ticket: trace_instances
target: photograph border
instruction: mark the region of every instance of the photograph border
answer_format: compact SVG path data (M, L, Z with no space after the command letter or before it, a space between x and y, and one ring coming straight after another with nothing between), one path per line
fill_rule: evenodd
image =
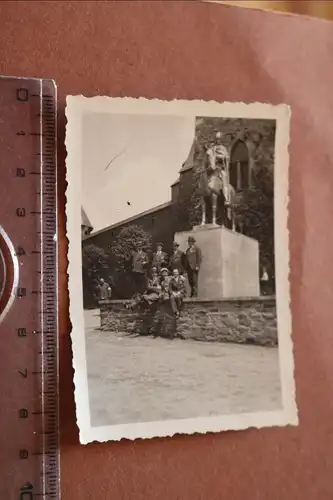
M298 424L298 415L295 394L293 344L291 334L291 318L289 268L290 253L289 248L288 214L289 196L289 151L291 108L285 104L274 105L265 103L222 102L193 100L182 100L164 101L156 99L134 98L115 98L102 96L88 97L77 95L67 97L66 112L67 123L65 144L67 149L66 172L67 185L66 198L67 236L69 242L68 259L69 310L72 329L71 333L73 356L76 414L80 440L83 445L93 441L102 442L112 440L161 437L183 434L214 432L245 429L251 427L257 428ZM82 118L87 113L144 114L190 116L276 120L275 160L274 165L274 218L276 297L279 359L282 401L282 409L277 411L246 413L184 419L92 427L90 423L90 416L83 305L81 239L82 163Z

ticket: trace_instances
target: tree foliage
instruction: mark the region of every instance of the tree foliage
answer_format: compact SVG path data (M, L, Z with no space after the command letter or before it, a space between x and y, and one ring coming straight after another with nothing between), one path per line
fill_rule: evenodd
M256 170L253 172L252 185L243 195L237 207L237 215L242 222L244 233L258 241L260 250L260 263L262 267L266 267L270 272L271 275L274 274L274 182L272 170L265 168L263 164L258 164Z
M103 277L105 278L109 268L109 261L110 257L108 253L103 249L94 244L90 244L83 242L82 247L82 268L83 290L84 307L89 308L96 307L96 288L99 278Z
M94 244L83 244L82 253L82 264L83 270L86 274L88 276L92 278L98 277L102 272L102 270L108 268L109 255L104 249L99 247Z
M204 117L206 118L199 118L196 130L196 136L199 143L203 146L211 141L215 138L217 132L222 132L223 135L222 140L225 146L229 147L232 142L236 139L239 133L245 136L256 145L261 144L263 140L268 139L269 143L274 143L275 127L275 121L266 119L240 119L214 117L210 118Z
M113 286L113 296L117 298L127 298L132 296L135 290L131 274L131 256L133 252L137 247L138 243L141 242L143 249L148 253L150 253L152 244L152 236L139 225L131 225L121 229L115 240L110 247L110 253L112 260L112 267L111 271Z
M136 249L139 242L141 242L143 249L147 252L151 252L152 239L151 235L138 225L131 225L123 228L119 233L115 240L110 247L110 253L114 258L118 267L124 271L130 271L129 265L132 253Z

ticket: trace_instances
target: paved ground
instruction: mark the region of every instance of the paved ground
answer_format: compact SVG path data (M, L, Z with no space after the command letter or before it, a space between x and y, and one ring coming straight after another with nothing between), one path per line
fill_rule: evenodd
M244 412L267 411L281 408L281 400L277 348L259 347L217 343L204 343L180 339L172 340L129 336L125 333L114 334L97 330L99 323L99 311L85 311L89 393L92 423L95 426L147 421L208 416Z

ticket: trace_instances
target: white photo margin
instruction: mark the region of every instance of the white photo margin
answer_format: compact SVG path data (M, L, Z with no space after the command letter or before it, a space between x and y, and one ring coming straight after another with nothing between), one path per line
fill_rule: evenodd
M66 117L67 181L68 185L66 193L67 236L69 241L68 260L70 312L75 392L77 422L80 434L80 442L84 444L94 441L102 442L112 440L160 437L181 434L203 433L275 426L298 425L298 416L295 393L293 347L291 333L291 310L290 306L288 209L289 197L289 147L291 110L289 106L284 104L274 105L262 103L222 102L191 100L192 101L178 100L169 101L128 98L115 98L99 96L88 98L80 96L67 96ZM282 396L282 411L246 413L209 417L92 427L90 421L90 417L83 305L81 239L82 163L82 130L83 116L88 113L145 114L260 119L276 119L275 161L274 166L274 192L276 303L277 307L280 373Z

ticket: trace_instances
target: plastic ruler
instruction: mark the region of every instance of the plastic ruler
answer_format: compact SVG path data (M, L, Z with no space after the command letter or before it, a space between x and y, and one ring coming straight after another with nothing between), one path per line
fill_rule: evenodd
M0 351L1 355L0 372L0 500L60 499L58 394L58 333L57 236L57 179L56 160L57 138L57 109L56 86L52 80L0 77L0 321Z

